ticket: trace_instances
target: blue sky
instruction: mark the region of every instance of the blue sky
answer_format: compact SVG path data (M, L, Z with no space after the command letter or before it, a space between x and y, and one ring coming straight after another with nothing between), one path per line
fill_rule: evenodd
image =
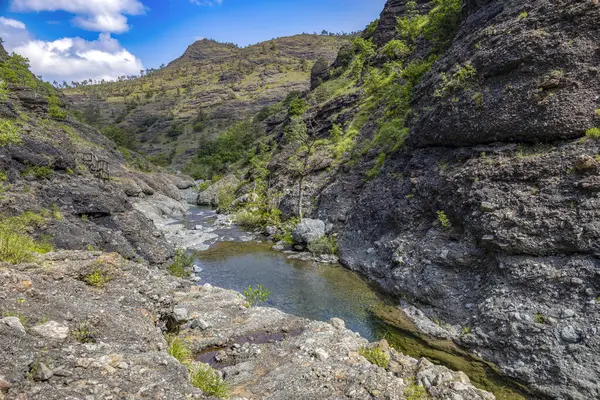
M299 33L326 30L335 32L360 30L377 17L383 8L386 0L0 0L0 36L4 38L6 48L30 58L33 71L49 80L80 80L90 77L97 79L111 79L122 74L131 75L143 68L155 67L179 57L195 39L204 37L245 46L276 37L293 35Z

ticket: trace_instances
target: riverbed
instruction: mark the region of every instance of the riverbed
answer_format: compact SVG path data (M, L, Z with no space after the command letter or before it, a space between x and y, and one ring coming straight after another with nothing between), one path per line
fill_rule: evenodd
M261 285L270 291L269 299L262 306L273 307L288 313L314 320L327 321L334 317L344 319L347 327L372 341L384 338L399 351L415 358L426 357L435 363L442 364L452 369L465 372L476 386L494 393L499 400L509 400L533 398L527 394L527 389L515 381L501 376L493 365L477 359L450 342L430 341L405 326L393 326L377 316L374 310L385 308L395 308L392 300L379 293L359 276L339 265L319 264L312 261L303 261L289 258L290 254L270 250L273 244L260 235L247 232L219 217L214 210L192 207L184 221L187 228L211 233L206 243L207 250L194 252L196 259L194 269L202 284L207 283L217 286L242 292L249 286Z

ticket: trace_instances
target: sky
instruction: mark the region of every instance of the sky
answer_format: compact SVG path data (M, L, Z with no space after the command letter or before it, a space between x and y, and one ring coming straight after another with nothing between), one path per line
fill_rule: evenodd
M306 32L349 32L361 30L370 22L378 17L386 0L0 0L0 36L6 49L29 58L33 72L48 81L81 81L89 78L111 80L123 75L137 75L141 69L156 68L177 58L195 41L204 38L246 46L274 38Z

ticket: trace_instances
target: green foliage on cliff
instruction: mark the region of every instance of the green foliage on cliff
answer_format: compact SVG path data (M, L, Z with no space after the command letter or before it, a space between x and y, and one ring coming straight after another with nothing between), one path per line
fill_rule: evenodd
M170 274L177 277L181 278L185 278L189 276L192 267L194 262L194 255L188 255L186 251L182 249L177 249L175 257L173 263L167 268Z
M101 133L112 140L113 140L118 147L124 147L133 151L136 147L137 141L135 137L132 133L128 132L116 125L108 125L101 129Z
M48 97L48 114L52 119L57 120L63 120L67 118L67 112L62 108L62 104L58 97L52 92Z
M384 368L388 368L390 359L388 355L384 351L377 347L373 348L369 348L364 346L359 349L359 354L366 358L370 363L378 366Z
M205 364L201 364L190 371L190 376L191 384L205 392L209 396L213 396L220 399L229 399L230 388L217 371Z
M36 241L30 235L33 229L40 227L46 221L42 215L31 212L26 212L18 216L0 219L0 261L3 261L14 264L30 261L33 257L33 253L46 253L52 251L52 246L46 241L42 240Z
M429 21L424 30L425 37L433 42L438 50L443 50L449 46L453 39L459 27L463 0L434 0L434 7L428 14Z
M18 126L14 124L11 120L5 119L0 119L0 147L6 146L11 144L16 145L22 144L22 140L19 132L20 130Z

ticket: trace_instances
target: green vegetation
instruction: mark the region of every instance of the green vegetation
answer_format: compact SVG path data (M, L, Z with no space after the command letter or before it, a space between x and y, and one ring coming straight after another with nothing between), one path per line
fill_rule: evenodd
M448 229L451 227L451 223L449 219L444 211L437 211L437 218L438 222L444 229Z
M51 179L54 173L54 172L50 167L46 166L31 166L22 172L23 177L24 176L33 176L39 179Z
M22 140L19 132L19 128L10 120L6 119L0 119L0 147L12 144L17 145L22 145Z
M112 140L113 140L118 147L123 147L127 149L134 150L137 146L137 141L135 137L132 133L127 132L118 126L116 125L108 125L101 129L101 133Z
M364 346L359 349L359 354L366 358L370 363L386 369L388 368L390 359L388 353L387 355L384 351L377 347L371 348Z
M471 333L471 328L469 327L463 327L462 331L462 335L466 335Z
M65 120L67 117L67 112L62 108L62 104L56 94L53 93L48 96L48 114L52 119L57 120Z
M308 250L314 255L336 255L338 250L337 240L335 236L324 236L320 239L312 242L308 244Z
M1 313L2 318L6 318L11 317L18 318L20 322L23 327L26 327L28 323L28 319L22 314L18 312L14 311L6 311Z
M528 17L528 12L526 11L524 11L520 13L517 18L518 21L525 19Z
M450 45L459 27L460 23L461 9L463 4L463 0L433 0L434 8L428 13L428 22L424 29L425 38L433 42L438 51L443 51Z
M6 60L0 63L0 79L10 84L25 86L38 90L39 89L48 94L54 91L50 85L39 80L29 71L29 60L13 52Z
M542 313L537 313L534 315L534 319L536 323L540 324L544 324L545 323L545 319Z
M0 102L6 102L8 99L9 91L7 83L4 80L0 79Z
M376 19L367 25L364 32L366 36L370 38L373 35L379 24L379 19Z
M600 128L596 127L589 129L586 132L586 137L596 140L600 139Z
M425 400L429 398L427 391L424 386L418 385L413 381L405 388L404 393L406 400Z
M437 97L446 97L458 90L466 88L471 83L474 81L477 75L477 70L472 65L467 63L463 66L455 66L456 71L450 78L444 73L440 74L443 82L434 94Z
M226 174L229 170L231 165L239 161L247 160L249 155L248 150L256 139L259 133L258 126L251 120L248 119L237 123L215 139L211 139L206 135L201 136L199 142L199 149L196 157L186 166L185 171L196 179L212 180L214 177Z
M217 371L216 371L208 365L204 364L200 364L194 369L190 373L191 384L205 392L207 395L216 397L220 399L228 399L230 390L226 382L222 378Z
M188 277L191 269L193 265L194 259L195 259L193 255L188 255L186 251L182 249L177 249L174 261L168 268L169 273L175 277L184 278Z
M181 363L188 366L191 361L192 357L192 353L190 349L184 340L180 338L176 337L170 337L172 338L167 338L169 343L168 354L175 358Z
M71 334L78 342L83 344L88 343L97 343L95 338L96 334L92 327L90 323L85 321L76 325L75 329L71 330Z
M92 272L84 276L83 280L89 285L100 289L104 288L113 278L111 273L107 271L104 267L98 264L94 266Z
M263 288L259 283L256 288L256 290L253 286L249 286L244 292L244 296L250 307L252 307L262 303L267 302L270 294L269 289Z
M28 211L18 216L0 219L0 261L4 261L13 264L25 262L32 260L32 253L38 253L42 254L47 253L53 250L51 245L46 241L40 240L36 241L29 235L33 230L41 226L45 223L45 218L38 214Z

